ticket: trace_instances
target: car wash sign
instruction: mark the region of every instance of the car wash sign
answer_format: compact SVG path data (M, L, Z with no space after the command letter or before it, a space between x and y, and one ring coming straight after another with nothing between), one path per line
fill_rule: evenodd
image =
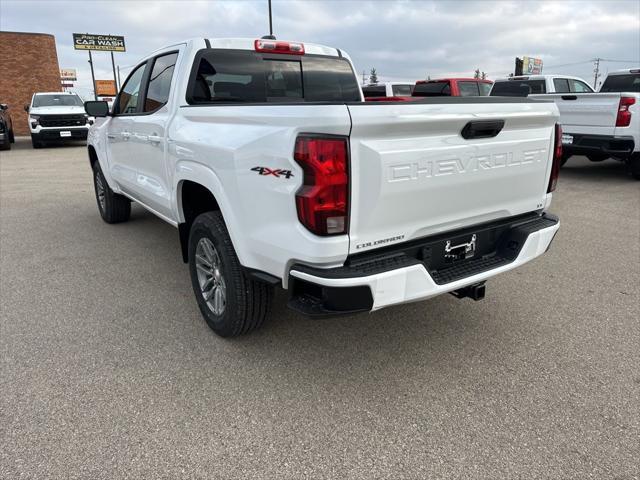
M85 34L73 33L74 48L80 50L89 50L122 52L126 52L124 36Z

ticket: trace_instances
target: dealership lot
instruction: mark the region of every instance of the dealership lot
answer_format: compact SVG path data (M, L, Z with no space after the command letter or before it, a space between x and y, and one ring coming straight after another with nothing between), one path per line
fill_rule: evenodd
M364 478L425 478L431 475L453 478L639 478L640 439L640 297L640 190L618 162L593 163L574 157L563 170L551 210L561 217L562 227L549 253L532 263L488 282L486 299L478 303L446 296L363 315L312 321L288 311L281 292L270 321L259 332L233 340L220 339L206 326L194 301L186 265L181 262L177 231L135 205L130 223L107 225L98 217L85 147L79 145L33 150L28 140L18 140L12 151L0 153L0 353L0 478Z

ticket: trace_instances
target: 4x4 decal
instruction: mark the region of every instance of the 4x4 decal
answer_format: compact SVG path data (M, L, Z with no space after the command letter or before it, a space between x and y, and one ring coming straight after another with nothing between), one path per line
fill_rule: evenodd
M273 169L266 167L255 167L250 170L253 171L258 172L259 175L265 176L272 175L278 178L283 177L289 179L295 175L289 170L277 169Z

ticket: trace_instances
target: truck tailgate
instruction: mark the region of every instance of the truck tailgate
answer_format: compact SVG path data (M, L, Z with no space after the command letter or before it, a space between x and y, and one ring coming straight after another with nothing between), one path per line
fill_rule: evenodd
M423 103L367 104L348 105L353 124L350 137L352 196L350 223L350 253L357 253L409 240L540 209L544 207L551 164L554 127L557 120L557 110L553 103L533 101L448 99ZM469 122L504 120L504 126L494 138L463 138L461 132Z
M531 98L549 100L554 100L560 112L560 121L566 133L590 133L606 135L613 135L614 133L620 98L620 93L587 93L583 94L554 94L530 96Z

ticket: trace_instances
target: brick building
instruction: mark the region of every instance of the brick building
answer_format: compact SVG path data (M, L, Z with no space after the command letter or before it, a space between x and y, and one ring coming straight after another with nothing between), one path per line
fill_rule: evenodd
M23 105L30 103L32 93L39 91L61 91L61 82L56 48L55 37L49 34L21 32L10 32L0 31L0 103L8 103L15 135L29 135L27 116Z

